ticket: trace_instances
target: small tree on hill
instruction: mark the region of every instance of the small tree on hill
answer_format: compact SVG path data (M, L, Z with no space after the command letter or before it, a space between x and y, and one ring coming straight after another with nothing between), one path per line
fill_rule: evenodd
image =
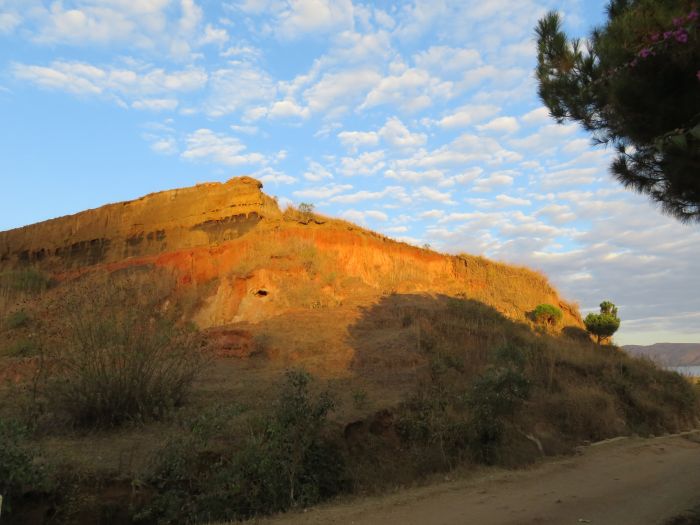
M307 222L311 221L313 219L315 206L311 203L301 202L298 207L298 210L302 219Z
M620 324L620 320L617 315L617 308L611 301L603 301L600 305L600 314L591 313L587 315L584 321L587 331L591 334L596 336L598 344L601 344L603 340L612 336L618 329Z
M536 307L532 313L533 320L539 325L549 328L556 327L562 319L563 315L560 309L550 304L541 304Z

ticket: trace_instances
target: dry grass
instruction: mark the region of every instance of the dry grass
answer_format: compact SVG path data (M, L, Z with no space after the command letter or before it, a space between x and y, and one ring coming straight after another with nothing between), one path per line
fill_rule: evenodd
M244 440L253 421L268 409L286 367L304 365L332 390L339 405L327 430L344 445L356 491L371 491L409 482L476 459L519 465L536 459L540 453L527 436L536 438L548 454L566 452L579 443L623 433L653 434L692 426L697 413L697 397L682 378L611 348L601 348L587 340L567 337L566 332L536 333L524 314L544 301L562 307L568 325L576 324L576 311L561 303L544 277L536 272L469 256L445 259L432 252L388 250L365 267L348 263L354 274L338 263L380 249L367 239L353 246L351 254L319 249L313 224L292 226L309 234L296 236L287 231L269 231L239 246L248 246L230 276L253 278L258 271L270 272L284 307L274 316L234 327L249 332L258 349L250 359L222 359L193 385L188 404L171 412L179 396L168 394L167 415L164 419L91 436L69 430L43 436L38 443L44 454L87 472L110 472L129 479L140 476L150 454L158 453L158 436L180 437L184 422L203 415L215 406L238 407L226 422L225 446L236 447ZM124 341L142 341L141 354L155 346L157 361L168 362L151 320L162 314L176 325L187 321L196 310L206 289L172 291L172 281L147 305L148 287L161 278L146 266L133 277L137 292L97 296L98 307L85 300L67 308L70 293L85 294L119 275L94 273L51 290L23 305L31 320L14 330L17 340L27 329L42 333L41 344L61 349L70 319L107 318L126 330ZM500 412L501 424L480 429L481 436L497 435L484 455L475 453L473 413L488 413L493 397L486 396L475 406L472 384L507 382L525 380L528 394ZM96 384L112 385L115 398L124 387L119 374L92 374ZM398 421L408 421L423 441L412 441L399 431ZM400 293L415 289L434 289L437 274L442 295ZM352 439L341 437L347 424L364 429ZM10 310L18 312L14 297L5 292ZM431 263L446 275L425 271ZM91 363L105 373L104 361Z
M328 429L339 440L346 424L363 422L364 430L345 444L354 490L370 492L398 484L405 484L474 459L472 448L461 436L469 436L471 406L462 403L472 384L493 368L516 366L529 385L529 394L518 410L505 418L500 439L486 458L508 465L526 464L540 454L526 435L537 437L547 453L563 453L582 441L595 440L621 433L657 433L689 426L696 413L695 399L680 376L658 370L653 364L628 357L620 351L556 335L535 333L527 323L509 320L493 308L477 301L445 296L390 294L358 311L350 307L306 310L283 315L244 328L264 339L263 354L248 360L221 359L194 386L189 404L162 421L95 436L68 433L61 436L46 436L39 442L41 450L88 472L109 471L131 479L145 468L148 456L158 452L158 436L179 437L184 422L203 415L216 406L235 406L239 409L227 416L225 445L230 448L243 441L252 421L268 409L286 367L304 363L323 379L339 404ZM425 438L423 444L403 441L394 425L407 418L414 421ZM383 409L390 421L378 434L368 430ZM416 405L407 404L417 392L421 401ZM420 421L429 416L433 422L427 427Z
M297 237L286 240L281 234L269 233L267 235L257 238L255 244L246 246L245 250L236 266L232 270L232 275L246 277L256 270L263 269L274 271L288 271L301 268L306 271L309 276L315 276L318 269L320 257L313 241Z

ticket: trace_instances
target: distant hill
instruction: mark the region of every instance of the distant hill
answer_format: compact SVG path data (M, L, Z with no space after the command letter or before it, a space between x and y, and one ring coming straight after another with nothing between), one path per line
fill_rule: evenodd
M651 345L626 345L621 348L631 354L637 356L646 356L663 365L668 366L679 366L700 365L700 343L658 343Z

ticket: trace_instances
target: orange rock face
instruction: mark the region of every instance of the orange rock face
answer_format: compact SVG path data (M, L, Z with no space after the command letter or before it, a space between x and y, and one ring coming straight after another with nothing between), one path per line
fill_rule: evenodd
M280 212L275 201L261 191L262 185L254 179L243 177L224 182L152 194L134 201L120 203L0 233L0 270L28 265L38 266L66 283L84 272L151 266L174 274L181 286L194 290L198 302L191 319L203 328L219 327L239 322L256 323L290 312L370 304L389 294L439 294L473 299L488 304L512 320L526 320L526 314L541 302L557 305L564 311L565 324L581 326L580 316L575 308L562 301L543 276L530 270L492 262L480 257L446 255L400 243L343 221ZM231 355L248 353L249 349L228 340L234 335L221 335L223 348L228 345Z
M261 182L249 177L238 177L223 183L211 183L151 194L136 200L109 205L19 228L0 233L0 268L28 264L37 265L55 271L89 266L198 246L210 246L238 238L256 226L263 216L270 217L281 216L275 201L261 192Z

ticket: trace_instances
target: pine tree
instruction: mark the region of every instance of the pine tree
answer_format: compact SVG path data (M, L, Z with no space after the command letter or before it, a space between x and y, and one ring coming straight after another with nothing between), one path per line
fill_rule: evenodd
M700 17L694 0L612 0L607 7L608 20L603 26L593 30L585 45L579 40L569 40L561 28L561 20L556 12L551 12L539 21L536 31L538 42L538 60L537 75L540 98L558 122L576 121L592 134L594 143L614 146L618 153L611 166L611 173L625 186L648 195L661 205L662 210L684 221L700 221Z
M598 344L601 344L603 340L609 338L618 330L620 323L617 307L611 302L607 301L603 301L600 305L600 313L596 314L592 313L588 314L584 321L587 331L591 334L596 336Z

